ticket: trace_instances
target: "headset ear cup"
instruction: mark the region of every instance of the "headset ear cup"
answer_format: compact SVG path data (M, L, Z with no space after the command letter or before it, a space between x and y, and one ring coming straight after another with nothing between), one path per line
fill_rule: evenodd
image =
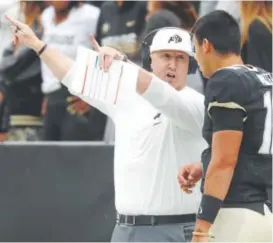
M196 60L192 57L190 57L189 64L188 74L195 74L197 70L197 64Z
M152 69L151 64L152 60L151 62L150 51L149 53L148 60L149 66L147 70L148 71L150 71L151 73Z
M142 56L142 66L145 70L150 71L151 71L151 60L150 55L149 46L146 45L148 44L143 43L142 48L142 52L141 50Z

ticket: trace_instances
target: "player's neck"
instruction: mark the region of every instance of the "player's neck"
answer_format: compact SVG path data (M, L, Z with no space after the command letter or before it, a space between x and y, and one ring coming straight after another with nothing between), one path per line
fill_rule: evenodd
M240 55L234 55L222 56L223 55L219 56L219 60L216 61L215 64L216 67L214 68L217 70L227 67L235 65L243 65L243 63L242 59Z

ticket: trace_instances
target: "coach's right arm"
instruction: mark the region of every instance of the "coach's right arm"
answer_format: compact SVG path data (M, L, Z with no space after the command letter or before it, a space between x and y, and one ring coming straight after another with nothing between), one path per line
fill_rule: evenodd
M10 22L12 31L14 35L13 40L13 44L21 44L34 50L39 55L41 59L47 66L51 70L53 74L58 80L63 81L63 84L69 88L72 80L75 79L74 76L76 66L76 62L70 58L64 55L56 49L47 46L43 41L38 38L29 26L16 20L6 16L6 19ZM78 96L87 103L88 103L95 107L105 114L113 118L113 116L115 109L111 107L107 107L94 101L82 96L78 95Z

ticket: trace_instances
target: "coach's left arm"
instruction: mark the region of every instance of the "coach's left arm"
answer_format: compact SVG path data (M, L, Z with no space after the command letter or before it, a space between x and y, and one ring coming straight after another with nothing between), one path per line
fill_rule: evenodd
M160 79L154 75L139 67L138 79L137 84L137 92L152 105L165 115L171 120L179 127L192 133L196 133L201 136L202 127L204 118L204 96L196 91L188 92L189 91L185 88L179 91L178 91L166 82Z

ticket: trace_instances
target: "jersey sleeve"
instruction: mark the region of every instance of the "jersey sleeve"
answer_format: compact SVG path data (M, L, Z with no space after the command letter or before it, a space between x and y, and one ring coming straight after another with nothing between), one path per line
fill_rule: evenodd
M208 82L206 89L205 106L206 104L207 109L206 111L213 124L213 132L224 130L243 130L243 124L247 119L247 111L245 107L249 94L247 89L242 82L239 76L232 70L227 69L218 71Z

